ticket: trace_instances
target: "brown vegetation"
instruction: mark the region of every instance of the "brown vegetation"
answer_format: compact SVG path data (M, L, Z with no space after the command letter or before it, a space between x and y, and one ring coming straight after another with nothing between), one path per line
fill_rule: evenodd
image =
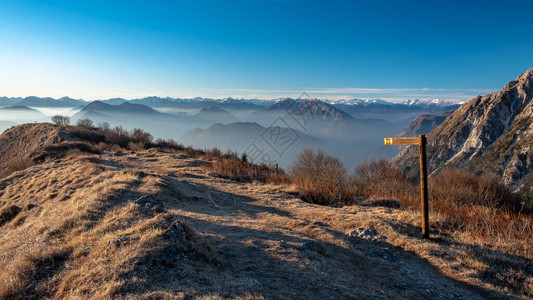
M51 117L52 122L57 125L63 126L68 125L70 125L70 118L67 116L57 115L55 115Z
M271 183L278 184L290 182L290 178L280 169L277 169L273 166L268 166L265 164L257 165L241 160L234 158L220 158L202 165L203 167L214 175L234 180L246 182L257 181L265 183Z
M15 178L0 182L3 189L0 203L13 203L8 206L1 207L0 224L3 236L0 250L0 298L112 298L145 291L144 286L151 283L143 280L190 271L199 262L209 265L217 263L210 247L182 221L166 211L164 207L176 201L177 191L170 189L168 184L160 177L133 170L117 170L81 158L73 162L43 164L26 173L11 185Z
M325 204L353 203L355 196L355 192L348 183L347 172L340 160L333 156L326 154L319 150L316 154L313 149L305 149L295 157L295 161L289 170L294 184L299 194L306 200L312 203Z

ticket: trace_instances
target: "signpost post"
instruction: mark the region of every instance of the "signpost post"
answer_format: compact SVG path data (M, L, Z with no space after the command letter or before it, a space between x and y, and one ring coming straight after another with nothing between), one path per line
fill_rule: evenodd
M427 174L427 162L426 147L427 141L425 135L419 135L419 137L397 138L384 138L384 145L419 145L420 161L420 180L421 202L422 226L422 232L423 238L428 239L429 237L428 205L428 197Z

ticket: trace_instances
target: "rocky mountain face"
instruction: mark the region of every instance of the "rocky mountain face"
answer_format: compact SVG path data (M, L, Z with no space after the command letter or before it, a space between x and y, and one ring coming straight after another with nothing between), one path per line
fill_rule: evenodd
M533 100L533 67L506 85L501 91L474 98L459 108L440 125L428 135L428 170L433 174L444 168L453 168L460 167L477 173L491 172L499 175L503 182L516 189L531 185L527 180L533 172ZM418 149L414 147L408 147L400 152L392 161L412 175L416 174Z
M429 115L425 114L418 117L397 135L399 137L415 137L421 134L428 134L442 123L446 118L445 116L441 116Z

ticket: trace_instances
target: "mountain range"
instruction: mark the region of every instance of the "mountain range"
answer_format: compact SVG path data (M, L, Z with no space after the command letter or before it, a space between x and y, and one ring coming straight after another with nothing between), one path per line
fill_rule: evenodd
M478 173L490 172L499 175L502 181L516 190L524 187L527 189L533 186L532 178L533 170L533 100L533 67L503 87L501 91L473 98L450 115L443 123L428 134L428 169L431 174L435 174L446 168L463 168ZM414 176L417 172L418 150L413 147L406 147L392 161Z

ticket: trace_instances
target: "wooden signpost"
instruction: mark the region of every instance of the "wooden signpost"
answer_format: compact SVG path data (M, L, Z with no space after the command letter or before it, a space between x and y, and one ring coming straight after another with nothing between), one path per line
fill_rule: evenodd
M420 161L420 180L421 202L422 224L422 232L423 238L428 239L429 237L428 205L428 197L427 174L427 168L426 147L427 141L425 135L419 135L418 139L417 137L400 138L384 138L384 145L419 145Z

